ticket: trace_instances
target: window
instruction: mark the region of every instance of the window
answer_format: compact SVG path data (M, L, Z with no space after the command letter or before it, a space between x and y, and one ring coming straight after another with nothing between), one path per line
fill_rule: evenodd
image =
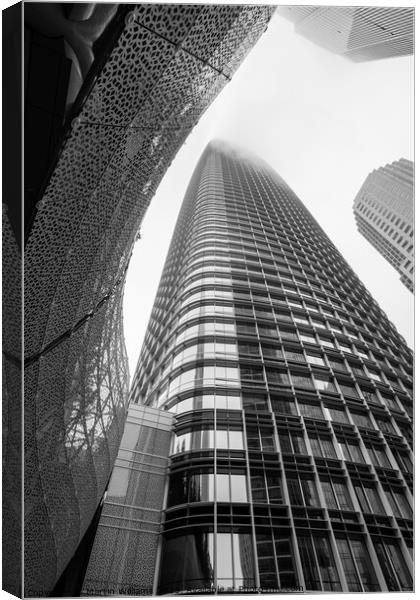
M315 388L320 391L323 392L331 392L335 393L337 392L336 387L332 379L327 376L324 376L317 374L314 376L315 382Z
M311 364L319 366L325 366L325 362L322 356L318 355L310 354L306 353L307 361Z
M315 507L320 507L320 502L314 481L311 479L305 479L299 476L287 476L287 482L291 506L292 505Z
M364 592L379 591L379 585L377 581L374 569L368 553L364 544L361 540L342 538L336 540L338 550L346 579L350 592L366 591Z
M276 471L269 471L251 468L251 481L252 501L258 503L281 504L283 503L282 485L280 477Z
M271 531L257 530L256 538L259 574L261 587L267 589L271 588L276 589L280 588L295 587L297 586L291 542L290 537L277 530ZM277 570L280 578L278 582Z
M392 453L394 457L398 464L398 465L402 472L406 472L411 473L413 472L413 464L410 457L408 452L404 450L392 447Z
M412 577L404 560L401 551L396 542L386 542L386 540L374 543L374 545L382 571L388 587L388 591L397 591L401 590L406 591L412 591L413 587Z
M243 440L242 431L237 430L233 429L216 429L216 441L215 438L215 431L212 429L195 429L185 432L175 433L172 454L175 454L192 450L211 449L215 447L219 449L224 449L243 450Z
M170 382L169 387L168 396L178 393L186 389L194 388L195 387L203 382L210 384L212 381L214 386L217 381L223 381L223 385L235 386L239 385L239 376L237 367L228 367L220 365L206 365L203 367L198 367L184 371L177 376Z
M380 382L382 381L381 377L379 373L371 369L368 369L368 373L372 380L373 379L375 381Z
M243 441L243 434L241 430L231 428L227 429L219 429L219 427L216 431L215 448L220 449L243 450L244 446Z
M272 408L275 413L292 414L296 415L297 411L295 403L293 400L284 399L280 397L271 395L271 400Z
M281 347L262 345L262 350L264 358L283 359L283 353Z
M334 343L329 339L320 336L320 344L325 347L334 348L335 348Z
M262 367L245 365L241 365L240 370L241 380L264 381L264 376Z
M268 383L283 385L290 385L288 375L286 371L282 371L278 369L266 368L266 374Z
M242 399L243 407L245 411L268 411L268 405L267 398L265 394L258 394L242 393Z
M413 519L413 512L409 503L405 496L404 491L393 486L387 486L383 485L384 491L392 510L394 516L399 517L406 519Z
M177 414L181 414L192 410L207 409L214 409L215 403L215 398L213 394L205 395L200 395L194 396L190 398L185 399L169 408L169 411L174 412ZM234 406L235 400L239 401L239 405L235 405L235 408L240 408L240 398L230 398L232 409ZM226 401L224 406L216 406L219 408L226 408Z
M170 475L167 506L169 507L180 504L198 502L210 502L214 501L214 474L208 470L196 470L192 471L183 471Z
M361 511L365 513L370 513L374 514L385 515L385 511L377 491L373 484L365 482L352 483L361 508Z
M217 582L218 586L226 588L232 587L236 589L240 587L251 587L255 586L254 573L254 559L252 550L252 538L251 534L245 533L224 533L218 532L216 537L217 549ZM252 553L245 562L243 555L243 548L245 548ZM191 560L191 551L189 548L189 555Z
M339 446L343 455L344 460L357 463L366 463L357 442L353 440L344 440L339 442Z
M320 406L315 404L305 403L300 401L298 402L300 411L302 415L316 419L324 419L324 415Z
M286 348L284 351L285 357L288 361L304 363L306 362L303 353L298 351L290 350Z
M335 450L333 445L332 440L325 436L319 436L315 434L310 433L309 436L310 443L314 456L328 458L337 458Z
M345 371L347 370L345 365L343 361L339 359L328 356L328 360L330 364L331 367L335 370Z
M272 428L268 427L260 427L248 426L246 430L247 436L248 449L252 451L275 452L276 450L274 438L274 433Z
M288 431L284 432L279 430L279 436L280 446L282 453L289 454L308 454L308 452L304 441L303 434Z
M248 497L245 472L231 472L228 471L216 474L216 498L217 502L248 502Z
M386 454L384 446L378 446L364 442L367 449L368 453L373 465L386 468L391 468L390 462Z
M349 396L355 398L359 398L359 395L355 387L352 385L339 382L339 384L341 391L344 396Z
M355 413L351 412L354 423L358 426L365 428L371 429L374 427L373 426L367 414L359 413Z
M299 332L299 336L301 340L301 341L306 342L313 343L315 344L316 342L315 337L311 335L305 333Z
M342 591L329 540L327 536L306 534L297 536L297 541L305 580L306 590Z
M260 336L273 337L277 338L277 328L275 327L271 327L264 325L259 324L258 327L259 332Z
M381 392L381 395L383 400L388 407L392 410L396 410L401 412L401 410L396 400L391 396L389 396Z
M260 354L259 349L259 345L255 344L240 342L238 345L239 354L244 355L258 355Z
M366 377L366 373L364 371L362 367L356 364L351 363L350 366L353 373L356 377Z
M353 510L353 504L352 504L349 492L344 482L334 481L325 479L321 481L321 484L326 502L327 507L330 509Z
M328 410L330 414L331 418L331 420L340 423L349 423L349 421L346 413L344 410L328 407Z
M314 388L312 379L310 375L300 374L291 373L290 376L292 383L295 387L313 390Z
M162 554L159 582L159 594L164 594L196 587L209 588L215 584L214 577L214 533L200 531L194 533L173 537L163 537ZM191 561L191 551L192 547L197 560ZM173 561L176 555L177 560Z

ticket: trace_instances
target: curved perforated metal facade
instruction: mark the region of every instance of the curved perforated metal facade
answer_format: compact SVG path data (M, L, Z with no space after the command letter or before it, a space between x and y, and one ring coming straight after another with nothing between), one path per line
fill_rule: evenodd
M25 575L26 595L47 595L72 556L87 527L104 492L121 436L128 396L128 370L124 346L121 313L124 278L135 238L145 211L161 179L178 150L206 108L231 77L240 62L265 29L273 11L272 7L134 4L125 27L99 76L94 82L79 115L75 118L37 212L26 246L25 261Z
M161 553L159 593L212 588L262 590L382 591L412 589L411 569L412 529L412 356L403 339L297 196L268 165L218 141L208 145L191 179L173 237L134 380L132 399L176 414Z

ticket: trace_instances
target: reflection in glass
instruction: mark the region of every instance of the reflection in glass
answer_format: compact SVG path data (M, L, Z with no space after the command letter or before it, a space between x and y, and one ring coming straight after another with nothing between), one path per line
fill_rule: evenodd
M195 588L208 588L214 584L214 537L213 533L199 532L197 533L170 538L163 538L161 565L159 583L159 594Z

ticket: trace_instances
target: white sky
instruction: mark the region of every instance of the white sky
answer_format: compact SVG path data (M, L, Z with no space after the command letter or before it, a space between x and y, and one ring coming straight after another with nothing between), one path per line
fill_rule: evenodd
M284 178L310 211L412 348L414 338L414 297L402 284L397 273L357 231L352 210L353 200L369 172L378 167L403 157L413 161L414 145L414 58L410 56L360 63L354 63L321 48L294 32L294 25L279 15L274 15L267 30L227 85L201 119L179 152L161 183L143 222L141 240L136 243L127 277L124 304L125 335L131 376L134 372L180 205L193 170L207 143L217 137L250 150L265 160Z

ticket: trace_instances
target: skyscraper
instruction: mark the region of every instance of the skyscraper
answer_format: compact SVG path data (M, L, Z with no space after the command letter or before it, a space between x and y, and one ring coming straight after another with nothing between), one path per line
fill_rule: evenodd
M355 198L353 208L358 229L361 233L401 275L401 280L409 290L413 292L414 264L414 164L405 158L379 168L370 173Z
M119 453L118 472L113 471L110 501L100 522L85 583L86 590L118 582L144 584L160 594L189 590L292 589L335 591L412 590L411 568L412 536L412 357L407 345L306 208L287 185L268 165L218 141L207 146L194 172L182 205L132 386L131 424ZM157 459L164 460L163 449L170 444L167 485L163 485L164 465L154 462L152 446L161 429ZM127 535L131 535L130 552L120 555ZM137 442L148 439L146 451ZM147 563L141 573L134 565ZM147 426L142 434L141 419Z
M299 6L282 6L278 8L278 13L295 23L296 32L325 48L333 52L344 56L355 62L359 62L413 54L414 44L414 8L383 7Z

